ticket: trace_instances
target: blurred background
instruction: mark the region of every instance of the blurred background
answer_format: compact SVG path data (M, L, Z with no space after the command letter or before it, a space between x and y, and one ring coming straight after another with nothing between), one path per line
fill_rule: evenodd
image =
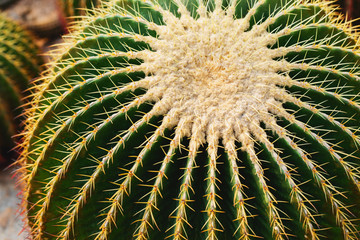
M0 12L4 13L10 18L14 20L31 32L35 37L37 44L43 53L44 63L50 60L45 54L53 49L53 45L63 42L61 36L67 33L67 20L62 11L60 4L60 0L0 0ZM19 195L20 190L16 184L16 180L14 176L14 167L3 164L5 161L0 158L0 240L22 240L27 239L27 233L22 231L23 225L18 206L20 204ZM360 26L360 17L360 0L342 0L337 2L341 8L339 11L345 14L346 18L354 20L353 25ZM16 155L14 154L8 158L16 159Z
M360 1L358 0L343 0L339 1L339 2L341 9L342 7L342 12L345 14L347 14L348 19L357 19L354 23L354 25L360 25Z
M65 18L62 13L58 0L0 0L0 11L5 14L8 18L13 19L29 31L35 37L35 41L43 53L44 63L49 60L45 53L51 50L51 45L56 44L61 42L61 36L67 32ZM11 163L6 159L0 159L0 240L22 240L27 239L27 231L22 232L23 225L19 210L20 198L18 197L20 190L16 183L14 175L14 167L10 167L5 164ZM10 154L9 158L16 159L16 154Z
M36 43L43 52L48 52L51 45L61 42L61 35L66 34L66 26L65 19L62 14L59 6L57 0L0 0L0 10L6 15L17 22L31 32L35 37ZM9 161L2 160L0 163L0 240L20 240L27 239L27 233L22 231L22 227L23 225L19 210L20 199L18 195L20 190L16 184L15 176L13 176L14 168L4 165L4 162L9 163ZM10 158L16 158L16 154L10 154ZM48 59L44 56L44 61L48 61Z

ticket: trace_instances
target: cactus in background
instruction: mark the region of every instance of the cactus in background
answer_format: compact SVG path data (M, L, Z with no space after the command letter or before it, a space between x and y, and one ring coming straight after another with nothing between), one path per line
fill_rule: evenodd
M5 17L4 15L0 14L0 93L0 165L10 162L11 155L9 152L15 145L12 138L19 130L19 126L22 120L19 116L23 113L20 107L22 104L23 93L26 89L29 81L39 73L39 66L41 63L38 53L37 48L34 44L31 38L23 29L13 22Z
M91 9L100 5L100 1L102 0L58 0L64 14L68 17L78 17L84 15L87 9Z
M28 221L33 239L212 239L252 239L258 237L266 239L359 239L360 221L360 150L360 62L359 39L330 2L319 1L243 0L190 0L185 3L180 0L145 1L141 0L113 1L77 25L77 29L67 41L66 49L38 87L26 127L21 160Z

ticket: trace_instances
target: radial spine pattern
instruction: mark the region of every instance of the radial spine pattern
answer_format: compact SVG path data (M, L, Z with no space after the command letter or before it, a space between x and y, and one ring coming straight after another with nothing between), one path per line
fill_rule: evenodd
M337 15L331 3L320 1L233 0L225 1L147 1L130 0L126 1L112 1L78 24L78 28L69 38L62 54L43 80L34 99L25 134L22 159L25 199L31 233L35 239L211 239L337 239L360 239L359 131L360 123L360 60L359 41L350 24Z

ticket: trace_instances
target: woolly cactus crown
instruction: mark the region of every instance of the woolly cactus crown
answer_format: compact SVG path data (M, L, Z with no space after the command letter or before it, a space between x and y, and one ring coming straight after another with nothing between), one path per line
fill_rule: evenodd
M32 236L36 239L249 239L257 237L268 239L321 239L326 237L334 239L359 239L360 197L359 179L360 59L356 36L348 23L343 23L330 3L322 1L231 0L227 1L177 0L147 1L111 1L94 15L80 23L68 42L67 49L49 72L35 97L27 126L22 159L25 185L25 199Z

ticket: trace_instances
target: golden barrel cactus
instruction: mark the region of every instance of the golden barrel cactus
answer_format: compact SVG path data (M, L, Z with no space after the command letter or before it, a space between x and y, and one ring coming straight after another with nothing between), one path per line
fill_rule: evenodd
M359 41L350 24L337 14L332 2L312 0L187 0L137 0L113 1L76 25L76 29L68 39L63 52L43 80L33 101L24 135L24 149L21 160L28 221L33 239L100 239L105 240L210 239L359 239L360 195L359 173L360 109L360 62Z

